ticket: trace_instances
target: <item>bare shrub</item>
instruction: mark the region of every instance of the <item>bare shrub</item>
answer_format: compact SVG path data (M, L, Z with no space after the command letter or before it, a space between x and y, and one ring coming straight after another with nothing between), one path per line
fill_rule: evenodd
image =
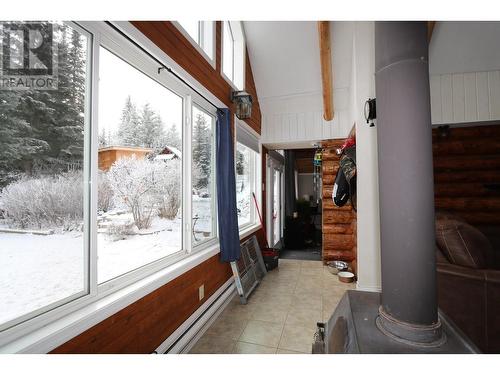
M83 183L81 171L72 171L52 176L30 177L25 176L18 180L7 185L0 193L0 200L4 215L13 225L23 228L55 226L63 226L65 230L78 229L83 218Z
M134 222L128 221L130 222L117 223L113 223L109 225L107 230L109 235L112 236L113 240L115 241L122 240L127 238L127 236L134 234Z
M165 174L162 181L159 194L160 202L158 213L160 217L173 220L177 215L181 205L180 182L180 160L171 160L166 162L166 168Z
M179 160L165 161L138 159L134 156L127 158L122 158L116 161L108 172L108 177L115 195L118 198L129 208L132 213L134 221L138 229L145 229L150 227L154 216L161 210L171 218L174 210L176 215L180 204L176 207L173 200L169 200L167 193L173 197L180 195L179 189L180 187ZM175 190L177 186L177 194Z
M98 210L101 212L107 212L113 208L113 196L114 196L112 187L106 172L100 171L98 173Z

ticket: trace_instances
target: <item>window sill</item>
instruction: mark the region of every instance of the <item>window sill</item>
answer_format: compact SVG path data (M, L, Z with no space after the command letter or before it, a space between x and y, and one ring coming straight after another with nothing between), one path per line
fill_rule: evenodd
M208 248L198 252L130 285L90 303L82 308L27 334L20 337L0 347L0 353L46 353L52 350L131 304L169 282L203 262L219 252L219 243Z
M239 232L240 240L241 240L255 233L263 227L259 224L252 224L252 225L245 227Z
M233 91L245 91L245 87L241 88L238 88L234 82L222 71L222 66L221 69L220 73L222 77L231 87Z

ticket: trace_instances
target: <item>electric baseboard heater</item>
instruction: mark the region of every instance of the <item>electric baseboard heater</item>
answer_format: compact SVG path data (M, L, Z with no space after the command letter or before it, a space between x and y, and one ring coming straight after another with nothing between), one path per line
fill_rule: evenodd
M246 304L249 296L258 285L267 272L260 248L256 237L255 235L241 244L241 255L239 261L230 262L234 277L237 291L239 295L242 304Z

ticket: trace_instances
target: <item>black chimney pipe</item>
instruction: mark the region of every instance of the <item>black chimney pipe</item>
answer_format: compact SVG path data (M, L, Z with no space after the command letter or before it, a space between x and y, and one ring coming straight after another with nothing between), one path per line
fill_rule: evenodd
M377 325L382 332L397 341L420 346L440 346L445 340L438 316L436 280L434 212L434 193L428 59L427 22L375 22L375 52L379 183L382 273L382 294Z

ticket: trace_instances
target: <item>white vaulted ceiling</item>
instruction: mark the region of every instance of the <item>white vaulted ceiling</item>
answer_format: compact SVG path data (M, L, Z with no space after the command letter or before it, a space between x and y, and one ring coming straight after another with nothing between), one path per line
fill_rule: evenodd
M244 25L247 47L262 114L262 143L269 147L280 148L309 147L320 140L345 137L352 127L347 110L351 77L351 67L354 23L350 22L331 22L332 54L334 99L334 120L328 122L323 119L323 105L319 42L317 21L245 21Z
M247 46L258 94L260 100L273 97L278 97L317 92L321 90L321 73L320 69L317 24L312 21L248 21L244 23Z

